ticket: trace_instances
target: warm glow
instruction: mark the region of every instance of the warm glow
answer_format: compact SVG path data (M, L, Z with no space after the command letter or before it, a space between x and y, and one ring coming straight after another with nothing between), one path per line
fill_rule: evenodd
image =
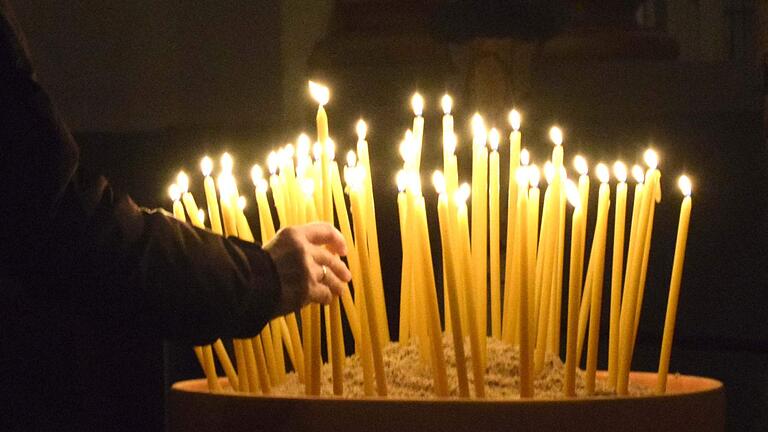
M627 168L624 163L620 161L616 161L613 166L614 176L622 183L626 182L627 178Z
M452 106L453 102L451 97L447 94L445 94L441 99L441 105L443 112L447 115L451 113Z
M416 173L412 173L406 176L407 182L407 188L417 195L421 195L421 180L420 176Z
M574 166L574 167L578 174L583 176L588 174L588 165L586 160L583 156L579 155L576 155L573 162Z
M297 147L296 151L299 159L310 156L309 155L311 147L311 141L309 137L306 133L301 133L297 139Z
M181 191L178 185L174 183L170 185L168 189L168 193L170 197L173 201L177 201L180 199L181 195Z
M364 141L366 139L367 131L368 130L366 122L362 119L360 119L356 124L356 132L358 136L358 140L360 141Z
M220 161L221 167L223 172L227 173L231 173L233 168L233 164L234 164L232 156L227 152L225 152L221 157Z
M335 158L336 145L334 140L330 138L328 138L326 142L326 151L329 160L333 161Z
M320 161L322 157L322 151L323 147L322 146L319 142L315 142L312 147L312 151L313 157L315 161Z
M656 169L658 165L659 161L659 158L657 153L652 149L647 149L644 153L643 158L646 164L652 169Z
M530 154L528 150L526 149L522 149L520 153L520 161L521 165L525 166L529 165L530 161Z
M294 145L291 143L286 144L286 145L284 149L286 158L291 159L295 156L296 151Z
M348 167L355 167L357 164L357 158L356 153L352 150L351 150L347 153L346 158L346 162Z
M595 172L598 179L601 183L606 183L609 181L610 177L610 171L608 167L608 166L603 163L598 163L595 168Z
M411 101L411 105L415 116L421 116L423 112L424 104L424 99L417 91L412 97Z
M558 127L554 126L550 129L549 134L550 140L557 146L558 146L562 145L563 141L563 134L562 130Z
M554 166L551 161L547 161L544 166L544 175L546 180L548 184L551 184L554 178L555 170Z
M208 156L204 156L206 157L203 157L200 164L201 170L204 176L206 177L210 176L211 173L213 169L213 163L212 159Z
M220 173L216 180L220 195L223 197L228 196L233 190L232 185L233 177L226 173Z
M445 193L446 189L445 178L441 170L435 170L432 177L432 182L434 186L437 193L441 194Z
M527 189L529 182L529 170L526 166L526 168L517 169L515 175L518 186L520 188L523 190Z
M179 188L182 193L184 193L188 192L189 188L189 178L187 174L183 171L180 171L177 176L177 183Z
M688 176L684 175L681 175L678 180L678 185L682 192L684 196L688 197L691 195L692 191L692 185L691 181Z
M263 169L258 164L254 164L252 167L251 172L251 178L254 185L255 186L258 182L259 180L263 179L263 174L264 176Z
M642 184L644 181L644 172L642 168L638 165L634 165L632 168L632 173L633 177L636 181L638 183Z
M489 143L492 151L497 151L499 146L500 140L500 135L499 131L495 128L491 128L489 134Z
M534 188L537 188L540 181L541 174L540 170L536 164L532 164L529 168L529 172L530 186Z
M357 190L361 189L363 184L363 179L365 175L364 169L360 166L357 166L353 168L346 168L344 175L346 184L352 189Z
M407 130L404 139L401 143L399 148L399 152L402 158L405 162L409 162L411 159L415 151L413 144L413 135L411 130Z
M328 87L310 80L308 84L310 93L312 97L318 104L322 106L327 104L330 97L330 93Z
M451 134L445 137L447 138L444 141L444 149L447 153L452 155L455 152L457 144L457 139L458 139L456 134Z
M578 208L580 205L580 196L577 185L571 180L567 180L566 185L565 183L566 189L566 196L569 202L574 208Z
M462 183L455 193L454 198L458 204L466 204L466 202L469 198L471 193L471 188L469 184L465 182L466 183Z
M482 117L479 113L475 113L471 120L471 125L473 136L482 136L485 132L485 126L484 121Z
M511 126L512 126L513 130L517 131L520 129L521 125L521 114L515 109L514 109L510 111L508 118L509 121Z
M301 183L301 188L306 197L312 197L314 193L315 188L315 184L313 180L311 179L304 179Z
M399 170L396 175L396 184L399 192L403 192L406 190L407 184L407 175L405 171L403 170Z
M267 159L267 166L270 173L271 174L276 174L278 166L278 156L276 152L275 151L271 151L268 156Z
M197 214L198 219L200 223L200 224L204 224L206 218L206 214L204 209L198 209Z
M262 178L257 181L255 185L256 187L257 192L261 193L265 193L267 192L269 187L269 183L264 179Z
M246 208L247 202L245 197L243 196L239 196L237 200L237 203L240 210L244 210Z

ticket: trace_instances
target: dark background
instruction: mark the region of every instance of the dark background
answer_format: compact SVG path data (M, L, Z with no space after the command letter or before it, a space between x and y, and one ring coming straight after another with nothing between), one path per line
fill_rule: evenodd
M396 142L410 122L409 95L418 88L427 98L427 136L423 165L425 174L439 166L439 98L446 89L455 96L457 129L463 130L458 154L468 179L468 119L475 110L491 110L478 104L471 73L476 46L472 42L487 30L496 38L533 40L534 51L524 68L513 60L510 74L523 77L524 84L497 96L505 110L515 103L524 111L524 143L540 165L550 150L545 131L555 121L565 128L567 159L582 151L591 161L636 160L649 143L661 151L664 198L657 211L652 255L634 370L656 369L680 199L674 180L684 170L694 178L693 212L671 369L718 378L726 384L730 430L768 431L768 287L766 283L768 216L766 212L768 154L763 127L765 83L761 38L768 38L768 30L760 23L758 0L648 1L636 15L639 26L674 39L680 54L671 59L627 56L547 56L548 39L562 30L560 20L551 25L511 28L506 21L485 23L483 14L460 20L438 1L346 2L288 0L203 2L161 1L116 2L39 0L13 3L27 35L39 75L82 145L82 166L104 174L142 205L170 207L165 190L180 167L193 174L193 191L202 200L198 162L205 153L215 156L228 149L235 155L245 191L250 164L264 161L269 149L294 139L301 130L313 131L314 108L306 92L306 78L318 75L331 85L332 96L328 111L339 156L354 145L354 122L360 115L369 120L373 172L390 322L395 328L399 290L400 249L395 200ZM169 345L168 382L199 374L189 348ZM509 11L528 2L480 2ZM434 208L435 195L425 187L428 208ZM363 4L380 9L381 15L365 14ZM435 252L439 252L435 225L431 225ZM544 11L554 18L562 17L556 8Z

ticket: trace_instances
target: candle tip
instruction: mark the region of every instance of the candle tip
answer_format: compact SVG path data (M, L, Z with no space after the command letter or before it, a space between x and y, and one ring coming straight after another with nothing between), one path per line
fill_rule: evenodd
M445 178L443 173L439 170L435 170L432 177L432 182L435 188L436 192L440 195L445 193L446 189Z
M550 129L549 134L550 140L557 146L561 146L563 142L563 133L561 129L557 126L554 126Z
M516 109L512 109L509 114L508 119L514 131L519 131L521 124L521 115Z
M322 158L322 144L318 142L315 142L312 147L312 151L313 157L315 161L320 161Z
M692 191L692 184L690 178L686 175L681 175L678 180L678 185L682 192L684 196L688 197L691 195Z
M269 187L269 183L263 178L262 178L258 180L256 184L256 188L257 192L261 193L265 193L267 192Z
M189 188L189 177L183 170L178 172L177 179L177 183L181 193L185 193L188 192Z
M423 112L424 104L424 99L417 91L413 96L411 100L412 109L413 109L415 117L416 116L421 116Z
M530 154L528 150L524 148L520 151L520 161L521 165L525 166L529 165L530 161Z
M168 193L170 197L174 202L179 200L181 196L181 192L178 185L175 183L170 185L168 189Z
M643 158L646 164L652 169L656 169L658 165L659 161L658 153L653 150L649 148L644 153Z
M500 134L498 130L495 127L490 129L488 138L490 146L492 151L497 151L499 146L500 140Z
M258 181L263 179L263 170L260 165L256 164L255 163L252 167L251 172L251 178L254 185L255 186L257 185Z
M638 165L637 164L632 166L632 173L633 177L636 181L638 184L642 184L644 181L644 172L642 168Z
M575 183L571 180L567 180L566 185L566 197L569 202L574 208L578 208L580 206L581 200L578 188Z
M608 183L610 176L610 171L607 165L601 162L596 165L595 169L596 175L598 179L601 183Z
M296 151L298 158L308 157L310 152L311 145L311 141L309 137L306 133L302 132L297 138Z
M238 207L241 211L245 209L247 204L247 201L245 197L243 196L239 196L237 200Z
M455 199L458 204L466 204L466 202L469 198L471 194L471 187L467 182L462 183L455 193Z
M366 139L367 131L367 126L366 122L362 119L359 119L356 125L356 132L358 136L358 140L362 141Z
M204 224L206 216L205 210L201 208L199 208L197 214L198 219L202 225L203 224Z
M315 101L321 106L327 105L330 97L330 93L328 87L310 80L308 83L310 94Z
M536 164L532 164L529 168L529 172L530 186L534 188L537 188L540 181L541 174L539 169L537 165Z
M212 159L208 156L207 155L202 158L200 165L201 169L201 170L204 176L206 177L210 176L211 173L213 169L213 163Z
M346 158L347 166L350 167L355 167L357 164L357 157L355 151L351 150L347 152Z
M445 115L447 115L451 114L452 106L453 102L451 96L447 94L445 94L441 99L441 106L443 111Z
M544 173L545 179L549 185L550 184L551 184L554 178L555 169L554 166L551 161L546 161L544 165Z
M471 120L471 127L473 135L477 136L481 135L485 133L485 126L483 118L480 114L476 112L473 116Z
M333 139L329 137L326 142L326 152L330 161L333 161L335 158L336 145L334 140Z
M627 168L625 164L621 161L616 161L613 166L614 176L622 183L626 182L627 178Z
M588 165L586 160L583 156L579 155L578 155L574 157L574 162L573 160L574 167L578 174L583 176L588 174Z
M221 167L223 172L230 173L232 172L234 162L232 156L227 152L226 152L222 154L220 161Z
M529 183L529 171L528 167L523 167L516 170L515 177L519 188L526 191Z
M396 180L396 184L399 192L403 192L406 190L407 184L407 175L405 171L401 169L397 172L395 180Z

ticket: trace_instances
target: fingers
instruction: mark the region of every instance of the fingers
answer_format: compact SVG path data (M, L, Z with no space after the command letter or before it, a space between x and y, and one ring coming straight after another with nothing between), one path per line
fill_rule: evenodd
M342 256L345 256L347 252L344 239L340 232L328 223L318 222L304 225L302 228L307 239L311 243L317 245L324 245L332 252Z
M322 266L323 264L329 269L328 273L333 273L337 278L343 282L349 282L352 276L350 271L340 258L323 247L315 247L312 253L315 262Z

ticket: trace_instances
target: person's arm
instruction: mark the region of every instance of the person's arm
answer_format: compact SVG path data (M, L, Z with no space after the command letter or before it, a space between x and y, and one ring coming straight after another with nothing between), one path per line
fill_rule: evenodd
M109 316L142 314L141 322L166 337L202 342L221 337L243 337L256 335L269 318L299 307L308 301L328 301L331 292L340 293L340 279L349 280L348 272L339 259L318 244L329 244L332 251L343 255L344 246L339 233L329 226L310 226L281 232L266 249L234 239L226 239L177 221L163 212L141 210L127 197L115 197L106 180L100 177L89 180L78 170L78 147L35 78L18 29L7 1L0 0L0 255L2 276L23 279L35 272L52 280L82 280L83 289L94 291L72 293L95 305L92 310ZM318 283L325 264L335 276Z

